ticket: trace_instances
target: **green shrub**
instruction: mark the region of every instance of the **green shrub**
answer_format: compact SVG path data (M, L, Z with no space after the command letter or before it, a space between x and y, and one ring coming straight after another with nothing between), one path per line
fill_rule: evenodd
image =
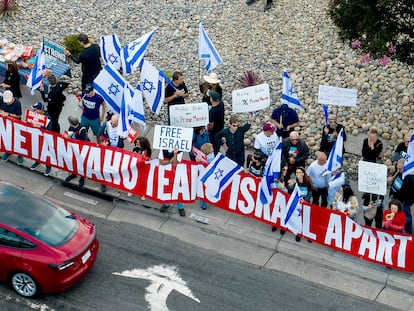
M80 52L84 49L83 48L77 40L78 34L67 35L63 40L63 43L70 52L74 57L79 57Z
M328 13L339 29L339 33L343 41L347 39L353 41L360 40L362 50L377 58L387 55L398 59L409 64L413 64L414 60L414 6L413 1L395 0L330 0Z
M9 16L10 17L14 17L14 15L17 9L18 5L16 0L0 0L0 17L5 17Z

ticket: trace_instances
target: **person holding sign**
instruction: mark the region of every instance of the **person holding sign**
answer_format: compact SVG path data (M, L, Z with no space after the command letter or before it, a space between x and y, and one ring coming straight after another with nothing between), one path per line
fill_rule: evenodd
M164 101L168 106L168 125L171 125L170 120L169 106L173 105L180 104L185 104L185 98L189 97L189 93L184 81L184 75L180 72L177 71L173 73L172 80L173 85L167 84L165 88L165 96Z
M382 202L384 197L381 195L369 193L364 193L362 196L363 204L362 206L363 210L365 225L370 228L375 218L375 227L381 230L382 226L383 210L383 206Z
M331 114L328 118L328 124L323 128L321 141L320 148L319 150L324 152L326 155L328 157L337 139L338 134L340 130L345 128L343 126L343 125L337 123L336 116ZM344 138L343 137L344 143L346 140L346 134L344 129ZM344 149L343 152L344 154Z
M248 122L240 127L239 123L239 119L237 115L233 114L230 118L229 122L230 126L222 130L216 134L216 141L221 141L227 157L239 164L242 167L244 167L245 159L244 136L245 132L249 131L251 124Z
M21 120L22 111L20 101L16 98L15 98L11 90L7 90L3 93L3 97L0 100L0 115L4 117L10 117ZM4 153L1 160L6 163L9 160L10 154L8 153ZM20 155L17 158L17 165L21 166L23 163L23 159Z
M43 104L41 102L37 102L31 106L32 112L33 110L36 114L43 115L47 116L46 125L44 126L40 126L40 127L48 130L52 130L52 124L51 119L49 114L45 112L43 108ZM34 171L38 167L40 163L36 161L31 165L30 170ZM44 174L45 176L49 176L51 171L51 167L46 165L46 168ZM33 123L34 128L35 127L39 127L38 123Z
M271 116L271 121L276 127L276 132L279 137L285 138L289 137L289 135L299 124L299 119L297 114L295 110L291 108L286 104L283 104L279 107L274 109Z
M364 161L376 163L378 159L379 160L382 159L383 143L378 138L378 129L375 127L371 127L368 136L369 134L368 138L364 139L362 149L362 153L363 159Z

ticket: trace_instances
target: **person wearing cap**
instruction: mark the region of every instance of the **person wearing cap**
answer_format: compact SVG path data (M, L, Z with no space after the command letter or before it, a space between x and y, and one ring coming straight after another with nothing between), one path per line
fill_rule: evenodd
M80 53L78 58L74 57L68 50L64 50L64 54L70 58L74 62L81 65L82 76L81 81L82 87L82 91L84 91L87 84L92 83L99 73L102 68L100 60L101 55L100 52L100 48L98 45L91 42L86 34L80 33L77 38L79 44L84 48Z
M216 92L221 95L220 96L220 101L222 98L222 88L219 83L221 82L218 78L217 74L212 72L208 75L203 75L204 83L200 81L199 82L200 91L203 97L202 98L202 102L207 102L210 106L210 100L209 93L212 91Z
M95 135L97 142L99 142L99 137L98 137L101 125L105 118L106 108L106 104L103 98L98 94L94 90L92 84L87 84L79 106L83 109L81 117L81 126L86 127L87 129L91 128L94 135Z
M32 110L36 113L42 115L46 115L48 120L47 119L46 127L42 126L42 128L49 130L52 130L52 124L50 115L46 112L45 113L43 105L41 102L37 102L31 106L31 110ZM35 161L30 168L30 170L34 171L38 167L40 163L36 161ZM51 167L46 165L46 168L44 174L45 176L49 176L51 171ZM33 126L38 127L38 125L37 124L33 124Z
M170 118L169 107L173 105L181 104L185 104L185 99L190 95L184 81L184 75L180 72L177 71L173 73L172 80L173 85L167 84L165 88L165 96L164 101L167 105L168 109L168 125L170 125Z
M229 123L229 127L226 127L216 134L216 140L222 142L227 157L239 164L242 167L244 167L245 159L244 134L249 130L251 126L249 122L247 122L243 125L241 125L238 116L234 113L230 118Z
M328 126L323 127L321 142L319 150L324 152L328 157L337 139L337 137L341 129L344 129L344 141L346 141L346 134L343 125L337 123L337 119L335 115L330 115L328 118ZM344 151L346 149L343 149L343 153Z
M211 144L212 142L214 149L214 153L216 156L220 149L221 145L221 140L216 139L216 134L224 128L224 103L220 99L220 94L216 92L210 92L210 98L211 108L209 111L209 122L207 127Z
M269 10L270 10L272 4L272 0L266 0L266 5L264 6L264 10L265 12ZM251 5L256 1L254 0L246 0L246 4L250 6Z
M276 134L280 137L285 138L289 137L290 133L299 125L299 119L297 114L295 110L291 108L287 104L283 104L279 107L274 109L271 116L271 122L275 125L276 129Z
M273 150L277 145L279 141L279 139L275 132L275 126L270 122L265 122L262 128L262 132L257 135L254 141L254 147L255 153L260 153L262 157L264 162L266 162L267 158L272 154ZM249 154L247 157L247 167L249 167L250 162L252 159L253 154Z
M13 96L13 95L12 91L8 90L7 90L3 93L3 97L0 100L0 115L4 117L9 117L21 120L22 111L21 104L19 100ZM4 153L2 157L2 161L5 162L9 161L10 154L8 153ZM17 158L17 165L21 166L23 163L23 159L20 155Z
M87 128L81 126L80 122L78 118L73 116L69 116L68 118L69 126L68 130L63 134L64 137L69 138L85 141L89 141L89 139L87 133ZM66 178L63 183L67 184L73 179L77 177L75 174L71 173ZM84 177L81 176L79 182L79 188L83 189L84 185Z

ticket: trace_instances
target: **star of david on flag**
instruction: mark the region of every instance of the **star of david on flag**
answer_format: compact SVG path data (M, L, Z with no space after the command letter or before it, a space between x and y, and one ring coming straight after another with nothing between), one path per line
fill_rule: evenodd
M205 169L199 178L201 182L205 185L206 189L206 193L218 199L221 197L221 194L224 190L230 183L237 174L243 170L241 166L235 162L220 153L219 152L214 159Z
M282 104L287 104L289 107L294 108L303 109L303 108L299 99L298 98L297 93L289 76L286 70L285 69L283 73L282 92Z
M118 70L121 68L121 46L118 38L116 34L111 34L113 35L106 35L101 37L100 45L102 58L103 58L104 62L109 65Z
M123 97L121 103L120 109L118 127L118 132L121 137L127 137L129 132L130 124L134 121L144 126L145 128L145 117L143 109L142 96L141 91L131 89L128 83L123 89Z
M272 202L273 196L273 192L272 190L274 186L275 180L280 176L281 160L281 156L282 144L280 140L277 145L273 150L271 155L268 157L265 165L264 174L259 185L260 200L262 204L268 204Z
M404 179L406 175L410 175L414 174L414 132L411 136L407 149L407 152L405 156L405 161L403 169L403 173L402 175L403 179Z
M287 203L285 216L284 217L284 226L289 229L292 233L296 235L302 232L302 205L301 201L300 192L298 185L296 183L294 190L289 199Z
M26 84L31 90L31 94L33 95L35 91L35 90L39 88L43 80L42 76L46 69L45 55L44 52L43 44L42 44L36 57L36 61L34 62L34 66L30 73L29 77Z
M223 61L221 57L208 36L203 27L201 23L199 25L199 59L201 60L205 60L206 65L205 66L206 71L209 72L214 69L217 65L222 63Z
M328 158L328 163L326 171L323 173L323 177L337 170L342 167L343 156L344 134L343 128L342 128L339 133L337 139L334 144Z
M165 96L165 89L164 84L165 80L163 76L152 64L148 62L143 59L140 68L140 74L141 80L139 88L142 92L143 96L150 108L153 113L158 114L163 104Z
M155 29L145 34L139 38L125 46L121 50L121 59L123 72L124 74L131 73L137 69L141 62L145 54L147 46L155 30Z

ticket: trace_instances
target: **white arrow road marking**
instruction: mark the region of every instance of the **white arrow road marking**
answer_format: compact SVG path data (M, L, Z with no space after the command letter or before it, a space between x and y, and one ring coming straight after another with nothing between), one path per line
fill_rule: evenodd
M178 268L175 266L158 265L147 268L149 269L140 269L126 270L122 272L115 272L112 274L133 278L147 279L152 282L146 289L145 300L149 303L151 311L167 311L169 310L166 304L168 296L173 290L175 290L199 303L201 301L195 297L192 292L187 286L185 281L182 279L178 273Z

